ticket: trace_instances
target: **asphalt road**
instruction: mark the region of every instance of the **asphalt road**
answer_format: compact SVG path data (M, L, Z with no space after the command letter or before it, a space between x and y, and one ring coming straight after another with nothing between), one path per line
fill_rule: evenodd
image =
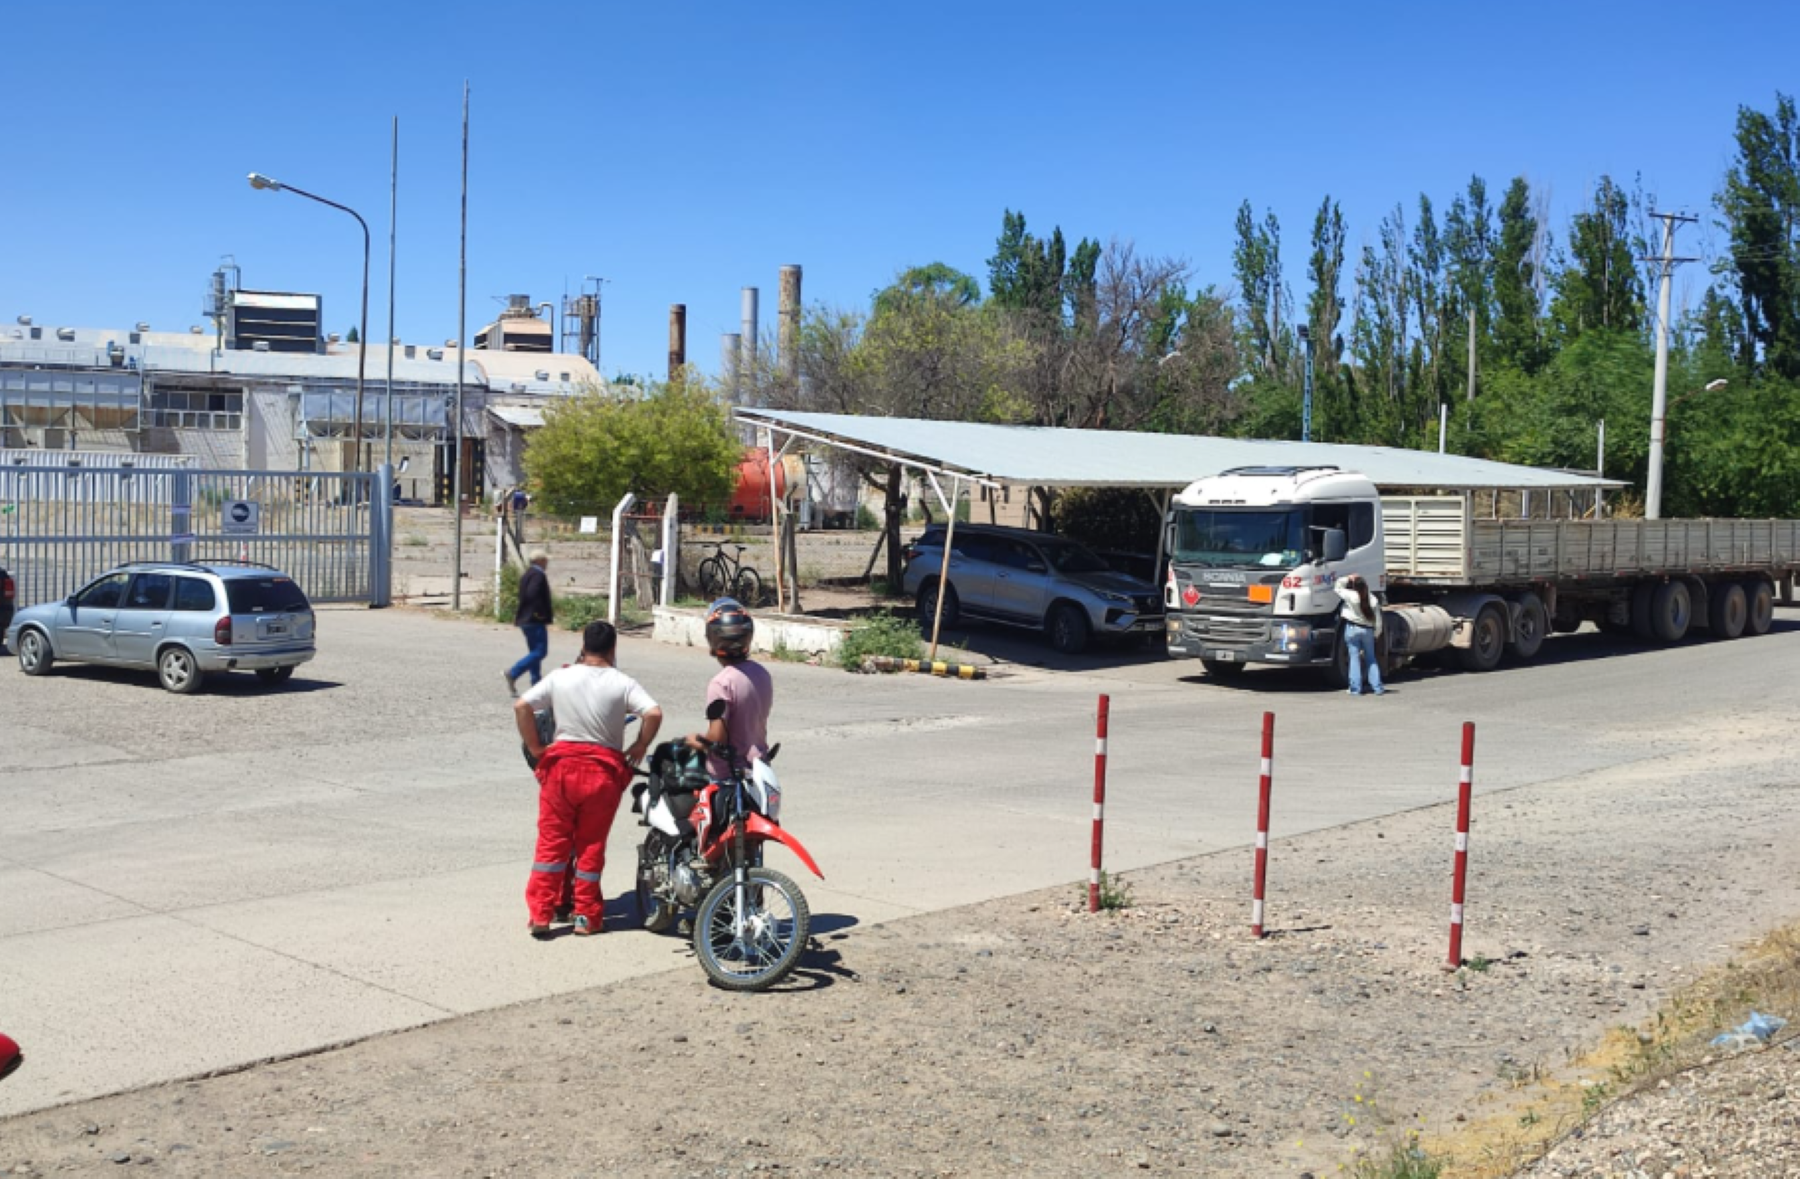
M624 814L609 845L607 938L529 940L522 895L534 837L535 785L523 766L498 675L523 646L514 630L408 611L324 610L320 658L279 690L236 675L189 699L160 692L150 675L60 666L49 678L27 681L9 658L0 669L0 1028L26 1045L30 1066L0 1086L0 1116L689 965L682 943L630 930L629 872L638 827ZM1261 712L1277 713L1274 827L1276 838L1453 799L1461 722L1478 723L1475 783L1482 793L1646 761L1686 748L1691 716L1730 717L1790 688L1800 646L1796 613L1782 610L1773 636L1645 650L1586 634L1552 640L1540 664L1484 675L1403 673L1385 699L1351 699L1295 676L1255 672L1233 686L1205 682L1195 664L1106 650L1058 666L1047 651L1000 633L970 638L1007 661L1005 679L972 683L777 666L785 824L812 849L828 879L813 880L780 850L771 859L800 877L824 932L1086 878L1097 693L1112 695L1106 864L1117 870L1248 845L1253 829ZM672 733L694 729L711 662L700 653L628 638L621 660L663 703ZM552 656L572 657L575 636L557 634Z

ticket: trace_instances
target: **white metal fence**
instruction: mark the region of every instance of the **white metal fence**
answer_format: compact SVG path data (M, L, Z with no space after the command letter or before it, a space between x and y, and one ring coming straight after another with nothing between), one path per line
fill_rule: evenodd
M0 462L0 565L14 578L19 606L60 599L109 569L129 561L245 560L271 565L292 576L312 600L319 602L363 601L384 606L390 598L391 473L316 473L83 465L68 466L53 458L56 465Z

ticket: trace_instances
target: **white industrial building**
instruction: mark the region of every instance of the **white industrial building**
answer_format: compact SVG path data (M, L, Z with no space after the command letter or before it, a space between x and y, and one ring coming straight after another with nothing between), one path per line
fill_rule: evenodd
M41 325L26 315L0 330L0 446L13 461L56 462L54 452L183 455L201 467L267 470L353 470L359 358L363 368L362 436L371 467L385 458L391 410L394 461L408 468L399 478L402 498L446 503L456 432L450 429L459 370L462 381L463 496L483 498L522 482L523 440L550 401L603 385L588 356L553 351L553 330L523 296L514 296L500 317L475 335L476 346L404 344L363 346L323 334L318 296L219 288L213 327L162 333L141 322L128 330Z

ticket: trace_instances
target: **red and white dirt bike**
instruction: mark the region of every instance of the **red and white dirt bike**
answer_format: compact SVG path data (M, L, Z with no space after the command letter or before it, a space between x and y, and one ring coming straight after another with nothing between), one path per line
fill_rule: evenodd
M644 927L658 933L675 926L684 911L692 909L693 946L702 967L716 985L736 991L759 991L775 985L793 970L808 942L811 916L805 896L791 878L763 865L763 849L770 841L785 845L816 877L824 878L806 847L779 825L780 787L771 765L779 746L747 765L730 745L710 745L710 752L731 767L729 781L709 781L702 757L677 742L663 742L653 751L647 780L633 785L634 806L648 830L639 848L636 893ZM708 707L709 721L724 715L722 701Z

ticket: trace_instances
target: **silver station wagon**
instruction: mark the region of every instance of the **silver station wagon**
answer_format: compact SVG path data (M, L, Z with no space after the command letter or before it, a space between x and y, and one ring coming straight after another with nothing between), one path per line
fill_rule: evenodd
M106 573L63 601L18 609L6 631L6 644L17 653L20 668L27 676L44 676L58 660L155 670L164 689L183 694L199 691L209 673L252 670L267 685L288 680L298 665L314 658L315 617L310 602L294 580L273 568L241 562L147 563L127 564Z

